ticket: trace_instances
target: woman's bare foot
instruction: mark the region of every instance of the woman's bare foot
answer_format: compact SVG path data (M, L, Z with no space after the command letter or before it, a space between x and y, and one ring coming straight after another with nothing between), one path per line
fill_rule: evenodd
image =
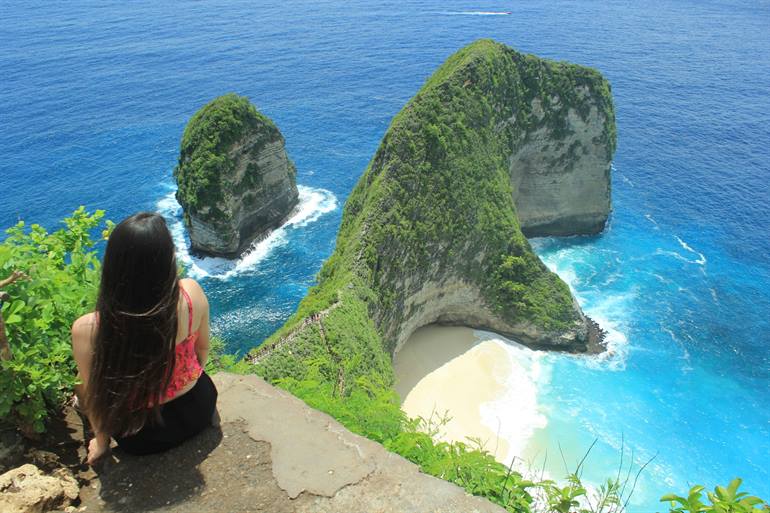
M106 442L98 437L94 437L89 443L88 448L87 463L92 466L95 464L109 452L110 446L109 438Z

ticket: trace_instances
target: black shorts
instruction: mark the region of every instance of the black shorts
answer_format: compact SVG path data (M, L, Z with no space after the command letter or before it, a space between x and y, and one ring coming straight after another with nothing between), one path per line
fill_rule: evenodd
M214 384L208 375L204 372L193 387L185 394L160 406L161 423L150 419L144 427L136 433L125 437L115 437L118 447L127 453L135 455L144 455L162 452L177 446L200 432L211 424L216 405L218 393Z

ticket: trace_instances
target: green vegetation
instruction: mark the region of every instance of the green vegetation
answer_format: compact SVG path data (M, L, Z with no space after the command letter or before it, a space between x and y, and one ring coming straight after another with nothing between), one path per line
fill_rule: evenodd
M759 498L738 490L742 482L741 478L735 478L727 487L719 486L715 487L714 492L706 492L708 503L703 503L703 492L705 488L699 485L693 486L686 497L678 496L674 494L667 494L661 498L661 502L669 502L669 513L770 513L770 504Z
M0 361L0 417L18 426L26 433L43 432L50 409L58 407L70 396L76 379L74 362L71 355L70 332L72 322L81 315L94 308L101 265L94 250L95 242L91 235L101 225L104 230L110 230L111 223L101 224L104 212L89 214L81 207L69 218L64 220L65 228L49 233L39 225L33 224L29 228L22 222L6 231L7 237L0 245L0 278L10 275L14 271L22 271L28 275L28 279L14 283L6 290L12 299L3 305L2 312L13 357L7 361Z
M235 160L227 153L233 144L239 141L247 134L256 138L251 151L257 153L265 144L282 138L278 129L270 119L263 115L244 97L229 93L212 100L193 115L186 127L182 137L179 161L174 173L178 186L177 199L187 212L203 215L211 223L226 221L233 214L221 208L223 199L234 190L240 190L244 184L236 184L229 181L235 168ZM243 179L250 180L257 174L246 172ZM246 183L250 187L256 184Z

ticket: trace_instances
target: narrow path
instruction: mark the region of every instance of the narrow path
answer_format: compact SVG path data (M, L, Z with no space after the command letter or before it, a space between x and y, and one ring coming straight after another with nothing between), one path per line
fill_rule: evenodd
M316 323L321 323L323 319L333 310L339 306L341 302L335 302L333 305L321 311L307 317L298 325L293 328L290 333L276 342L267 346L260 346L252 353L248 354L245 358L247 362L253 365L258 363L276 350L286 345L290 345L295 340L299 333L311 324Z

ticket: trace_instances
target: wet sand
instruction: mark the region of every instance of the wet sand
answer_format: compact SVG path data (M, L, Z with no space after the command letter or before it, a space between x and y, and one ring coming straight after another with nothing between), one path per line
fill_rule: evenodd
M439 437L447 441L458 441L469 443L469 438L477 438L481 440L485 448L500 461L505 462L509 457L509 445L504 438L498 436L500 426L490 426L482 420L482 407L498 400L505 395L507 378L512 372L510 358L503 346L497 341L478 336L471 328L428 326L417 331L396 355L394 362L397 377L396 388L402 400L402 408L409 416L435 420L446 413L451 419L439 429Z

